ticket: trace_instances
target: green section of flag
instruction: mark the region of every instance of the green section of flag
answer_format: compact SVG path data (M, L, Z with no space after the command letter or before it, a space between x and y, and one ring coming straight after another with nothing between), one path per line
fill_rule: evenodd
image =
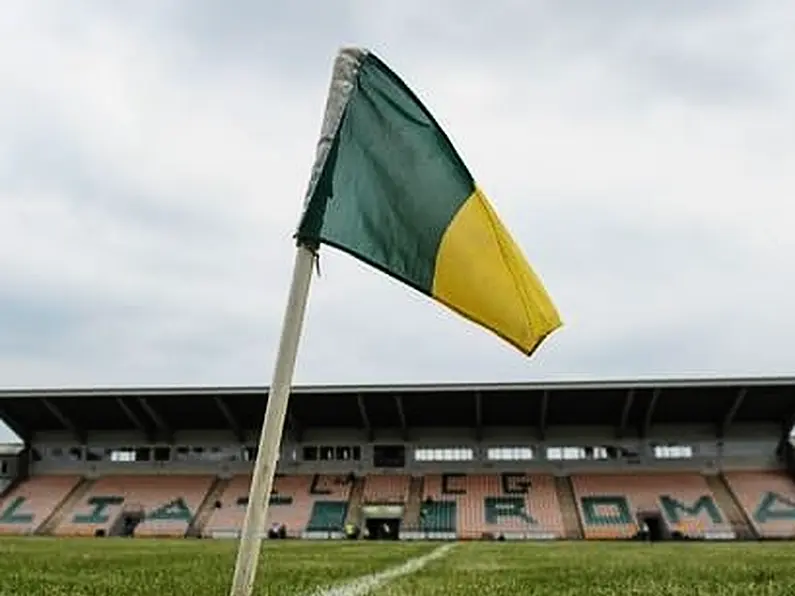
M320 179L309 202L298 232L299 239L335 246L380 269L427 294L431 294L437 256L442 237L456 213L474 191L473 179L446 136L430 114L402 81L374 55L367 54L360 66L354 88Z

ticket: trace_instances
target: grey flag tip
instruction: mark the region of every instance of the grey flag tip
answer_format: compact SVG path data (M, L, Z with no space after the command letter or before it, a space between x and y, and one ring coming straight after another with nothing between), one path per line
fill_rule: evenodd
M341 46L338 52L338 56L348 56L358 58L360 58L370 53L368 49L363 47L355 46Z

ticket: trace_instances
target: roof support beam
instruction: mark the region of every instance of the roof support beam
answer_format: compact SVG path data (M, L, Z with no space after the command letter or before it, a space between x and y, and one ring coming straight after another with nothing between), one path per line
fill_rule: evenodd
M163 418L145 398L140 396L136 399L141 407L154 423L157 429L168 443L173 443L173 432Z
M362 394L358 393L356 396L357 404L359 411L362 423L366 432L367 440L368 442L372 442L374 439L374 432L369 419Z
M482 395L480 391L474 391L475 409L475 438L477 441L481 441L483 436L483 426L482 403Z
M401 439L404 441L408 441L408 428L404 408L402 396L398 394L395 394L394 397L400 425L401 433Z
M303 435L303 427L294 414L288 407L288 410L286 415L287 429L290 437L294 442L299 443L302 441Z
M542 393L539 418L538 433L541 440L545 440L547 432L547 419L548 415L549 393L546 389Z
M140 418L128 405L123 397L117 397L116 402L124 414L137 430L143 434L151 442L155 442L155 437L153 432L143 422Z
M627 392L622 410L621 416L617 430L617 438L623 438L627 430L629 415L635 396L635 389L631 387Z
M86 434L83 430L78 428L69 417L65 415L61 409L57 407L54 403L47 398L41 398L40 401L45 407L59 422L67 430L74 435L77 440L83 445L86 443Z
M661 393L661 389L655 388L650 399L643 422L640 434L642 439L648 436L652 423L654 411Z
M727 411L722 421L719 423L717 431L719 438L723 438L726 434L745 398L748 391L746 387L742 387L738 391L736 396L733 402Z
M238 421L225 401L216 395L212 398L214 403L226 421L234 436L238 443L243 444L245 443L245 436L242 430L242 428Z

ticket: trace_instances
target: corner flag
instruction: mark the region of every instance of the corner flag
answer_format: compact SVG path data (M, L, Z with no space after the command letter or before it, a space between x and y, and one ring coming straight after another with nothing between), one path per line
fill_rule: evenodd
M266 409L232 581L231 596L251 596L280 447L315 255L321 243L336 247L416 289L497 334L529 356L562 323L546 291L438 124L407 86L384 63L364 49L347 48L338 52L304 210L297 232L297 250L286 310Z

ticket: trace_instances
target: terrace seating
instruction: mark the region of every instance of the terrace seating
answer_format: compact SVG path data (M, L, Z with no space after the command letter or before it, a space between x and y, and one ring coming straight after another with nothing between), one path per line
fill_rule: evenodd
M20 482L0 503L0 534L32 534L61 506L70 508L49 521L56 535L126 534L122 521L128 517L136 518L134 536L183 536L214 481L212 475L108 475L86 485L86 493L73 491L81 482L77 475L42 475ZM419 529L424 532L455 533L462 537L478 537L484 534L565 536L564 526L553 476L516 474L439 474L425 476L419 510ZM639 513L659 513L668 530L695 537L731 531L733 526L703 476L693 473L651 473L642 475L614 474L574 475L571 479L585 538L629 538L637 533ZM276 477L267 524L280 523L291 533L340 531L346 517L352 487L344 475L293 475ZM743 471L724 474L730 488L760 536L770 538L795 538L795 483L785 472ZM206 536L241 529L251 476L234 476L219 497L219 507L213 510L203 531ZM364 478L362 504L407 504L411 479L408 475L374 475Z
M365 478L363 497L363 504L405 504L408 500L411 478L409 475L370 475Z
M420 530L424 532L445 533L455 533L457 528L457 501L444 500L446 501L435 501L428 503L422 503L420 513Z
M321 532L338 531L344 526L348 505L347 501L342 500L338 501L314 501L310 517L305 529L308 532Z
M212 485L213 477L208 475L195 476L181 475L166 476L156 475L126 475L122 476L105 476L97 480L91 488L65 517L54 533L58 535L76 535L89 536L103 533L107 535L124 535L130 530L120 527L124 517L134 520L134 534L138 536L184 536L204 497Z
M0 534L31 534L47 519L77 485L80 478L74 475L45 475L43 476L34 476L22 482L5 497L0 504Z
M293 476L277 476L274 481L274 487L268 512L267 527L275 523L284 525L289 535L299 535L304 531L327 531L340 530L344 523L350 491L350 485L345 477L329 475L297 475ZM219 500L220 507L216 508L205 526L203 533L209 536L219 533L236 532L242 529L251 479L250 475L240 475L232 478Z
M424 524L441 523L454 513L458 532L461 537L478 537L484 534L515 534L559 537L564 535L564 528L553 476L533 476L521 474L483 475L449 475L427 475L424 485L424 507L435 505Z
M786 472L768 471L739 471L726 473L725 476L737 499L760 536L764 538L795 538L795 484Z
M586 538L629 538L635 535L639 529L637 516L638 512L659 513L670 531L677 531L688 536L697 537L709 532L732 532L731 524L719 507L704 478L697 474L683 474L607 475L580 475L571 477Z

